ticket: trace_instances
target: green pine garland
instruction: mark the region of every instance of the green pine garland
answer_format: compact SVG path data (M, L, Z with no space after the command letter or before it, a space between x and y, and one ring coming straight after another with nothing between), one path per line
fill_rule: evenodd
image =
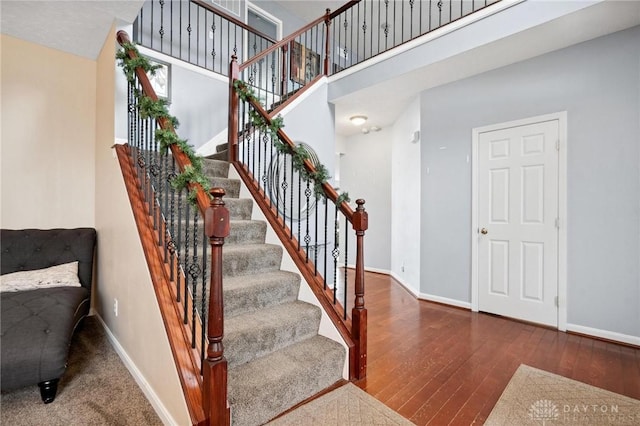
M316 198L323 198L324 194L322 184L327 182L330 177L325 166L321 164L315 165L315 172L310 172L304 165L305 160L309 160L311 155L302 147L293 148L281 140L278 136L278 130L284 127L283 117L279 115L271 120L269 125L262 115L254 109L250 109L249 117L253 126L261 131L269 134L272 142L278 153L291 155L293 160L293 167L303 179L312 181ZM236 92L241 100L245 102L253 101L257 103L260 102L253 91L247 84L240 80L235 80L233 84ZM338 206L343 202L349 202L350 200L348 193L342 192L335 201Z
M179 124L177 118L171 115L168 110L169 102L164 99L153 100L136 88L134 94L138 101L137 105L141 119L152 118L156 120L164 119L170 123L173 129L166 129L158 128L155 132L155 138L159 145L161 154L166 155L171 145L176 145L183 151L192 163L172 180L171 184L174 189L180 191L194 184L200 184L205 192L210 196L209 191L211 187L210 181L202 172L203 163L202 157L197 155L192 146L188 144L186 140L179 138L175 131ZM148 59L140 54L135 44L127 42L122 44L122 48L117 52L116 57L129 83L135 83L135 70L140 67L147 73L154 75L159 65L152 65ZM194 187L189 193L188 200L196 207L197 192ZM134 51L137 57L133 60L128 56L128 51Z

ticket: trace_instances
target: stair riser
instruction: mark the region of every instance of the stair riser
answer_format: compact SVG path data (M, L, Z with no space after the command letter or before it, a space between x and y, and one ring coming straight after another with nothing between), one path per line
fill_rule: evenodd
M279 304L291 302L295 301L298 295L300 282L300 276L296 274L282 272L281 271L271 274L261 274L252 278L246 277L227 278L224 282L224 306L225 318L229 319L242 314L252 312Z
M227 178L229 169L229 163L225 161L207 159L203 159L203 173L210 178L219 177Z
M316 337L284 349L282 355L274 353L256 361L229 369L228 377L229 389L228 397L232 410L232 426L250 426L263 424L295 405L327 388L342 379L342 370L346 354L342 346L323 337Z
M230 234L225 240L225 246L236 244L260 244L265 242L266 234L266 223L261 221L242 221L232 220L230 224ZM200 218L198 221L198 229L196 233L199 239L202 238L204 230L204 222ZM193 232L193 222L191 219L189 223L191 236ZM182 226L183 231L187 221L183 221L181 226Z
M227 250L223 250L223 276L235 276L259 273L269 271L274 271L280 268L282 257L282 248L277 246L268 246L261 250L255 251L252 255L248 255L244 252L240 252L232 250L228 246Z
M312 337L317 334L321 316L320 309L314 306L301 303L296 303L289 307L288 316L270 317L270 309L260 310L261 316L248 321L245 316L227 320L225 324L225 356L230 367L246 363L300 341ZM241 321L240 327L235 327L234 321ZM282 307L274 308L282 314Z

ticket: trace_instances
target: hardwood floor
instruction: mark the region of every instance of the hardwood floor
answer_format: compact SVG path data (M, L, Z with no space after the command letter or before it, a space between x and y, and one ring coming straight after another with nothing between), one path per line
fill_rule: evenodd
M473 312L417 300L389 276L367 272L366 304L368 311L368 367L367 378L358 384L361 388L418 425L460 425L483 424L517 367L522 363L634 398L640 399L640 350L519 322L492 315Z

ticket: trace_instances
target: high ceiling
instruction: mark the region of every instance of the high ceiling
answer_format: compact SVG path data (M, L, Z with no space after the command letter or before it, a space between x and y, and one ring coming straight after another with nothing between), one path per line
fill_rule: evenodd
M419 69L407 71L402 75L389 76L377 82L372 81L370 86L334 100L336 107L336 131L345 136L360 131L348 122L350 115L363 114L369 117L368 126L389 127L420 91L574 44L640 24L640 1L609 1L593 2L581 12L534 27L505 39L498 40ZM38 1L16 0L0 0L0 31L5 34L92 59L97 58L114 19L124 22L132 22L142 5L144 0L56 0ZM306 21L316 18L327 8L334 10L343 5L343 1L289 0L277 0L278 3ZM344 78L341 73L332 79Z
M91 59L96 59L101 50L107 35L115 19L127 22L132 22L142 6L144 0L56 0L38 1L16 0L0 0L0 29L2 33L38 44Z

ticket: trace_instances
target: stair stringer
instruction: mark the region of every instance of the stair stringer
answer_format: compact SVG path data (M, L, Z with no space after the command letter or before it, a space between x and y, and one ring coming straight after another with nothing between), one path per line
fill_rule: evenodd
M299 289L298 299L319 307L322 314L319 327L318 334L340 343L345 349L346 353L349 354L349 348L317 298L311 289L309 284L305 279L296 266L293 260L269 224L261 209L256 207L252 211L252 220L259 220L267 223L267 230L265 243L277 245L283 248L281 267L283 271L293 272L301 275L301 281ZM252 195L236 171L235 167L231 166L228 175L230 179L236 179L240 180L240 198L246 198L253 199ZM349 381L349 357L347 354L345 361L343 368L343 378Z

